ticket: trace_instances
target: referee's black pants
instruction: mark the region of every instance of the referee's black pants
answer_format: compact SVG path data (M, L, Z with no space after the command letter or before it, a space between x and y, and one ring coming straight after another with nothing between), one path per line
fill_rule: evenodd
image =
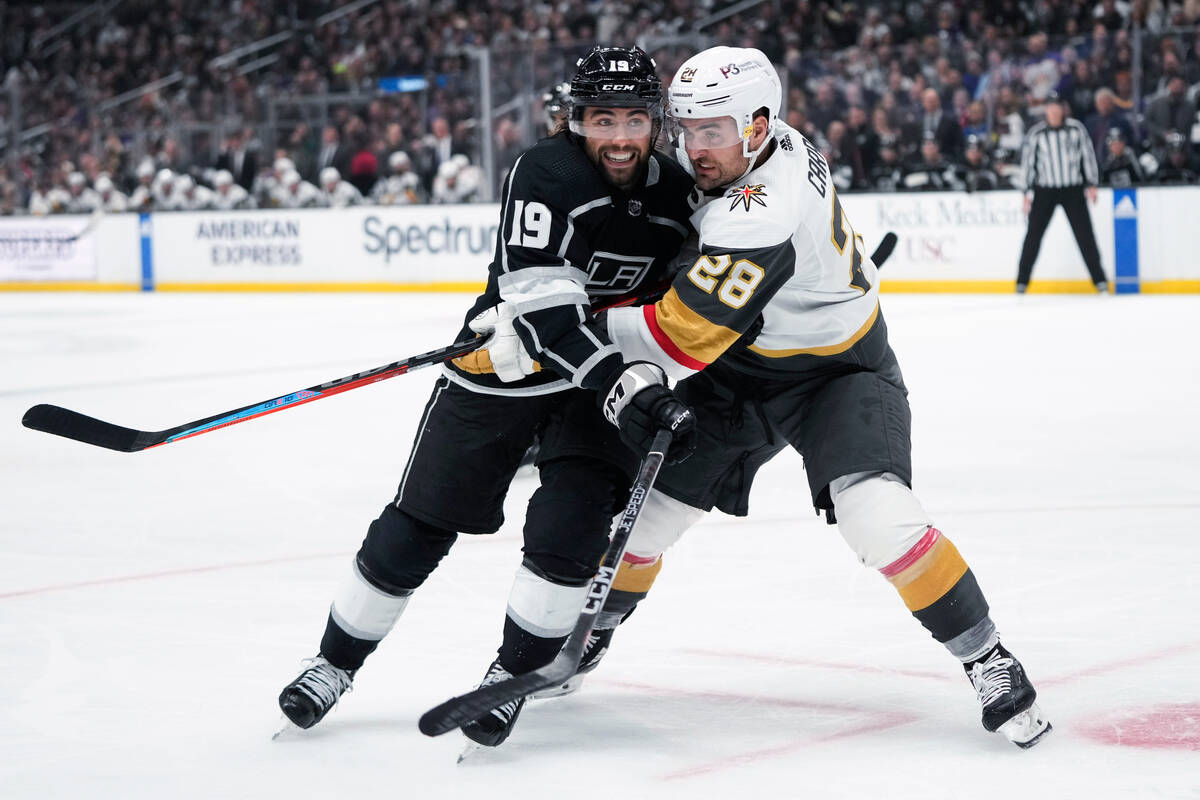
M1061 205L1065 211L1084 261L1094 285L1108 280L1101 268L1098 250L1083 187L1077 186L1065 188L1035 188L1028 218L1028 227L1020 258L1017 285L1027 285L1047 227L1057 206Z

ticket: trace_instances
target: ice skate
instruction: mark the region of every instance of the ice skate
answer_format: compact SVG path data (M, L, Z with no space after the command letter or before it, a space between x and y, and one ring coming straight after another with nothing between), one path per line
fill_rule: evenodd
M581 686L585 675L596 668L605 654L615 632L615 627L602 630L594 630L589 634L588 641L575 674L562 683L539 691L531 695L531 699L546 699L562 696L576 692Z
M335 706L342 695L350 690L355 671L347 671L336 667L319 655L305 662L306 667L297 678L285 687L278 698L279 705L286 719L300 729L308 729L315 725ZM285 726L276 735L275 739L286 730Z
M473 742L484 747L494 747L504 742L508 737L525 703L526 697L508 702L479 719L463 725L461 729L464 735ZM512 678L511 674L501 666L498 660L492 663L479 687L488 686ZM460 762L472 752L479 748L469 748L459 758Z
M1020 662L998 642L995 646L979 659L963 666L976 691L982 707L982 725L990 732L999 732L1019 747L1028 748L1036 743L1053 728L1036 703L1036 691L1028 679Z

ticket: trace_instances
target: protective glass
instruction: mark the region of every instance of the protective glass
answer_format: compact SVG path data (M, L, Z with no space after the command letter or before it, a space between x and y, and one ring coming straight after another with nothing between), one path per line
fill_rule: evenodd
M654 130L653 121L649 113L642 111L618 118L617 114L600 113L590 116L586 121L581 118L574 118L570 120L569 126L572 133L586 138L603 140L624 139L642 139L651 137Z
M741 143L745 135L738 123L732 116L725 116L699 119L668 117L668 132L674 145L693 152L702 150L726 148Z

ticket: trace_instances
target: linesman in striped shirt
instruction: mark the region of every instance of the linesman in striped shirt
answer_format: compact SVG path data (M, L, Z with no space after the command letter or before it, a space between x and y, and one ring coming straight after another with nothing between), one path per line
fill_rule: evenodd
M1045 231L1057 207L1063 207L1094 285L1100 293L1107 292L1108 286L1105 274L1101 267L1098 249L1087 205L1097 200L1098 167L1090 136L1085 126L1075 119L1066 118L1065 103L1053 92L1045 104L1045 121L1033 126L1026 137L1022 159L1022 174L1026 191L1024 206L1028 219L1028 227L1020 258L1016 289L1019 294L1026 291Z

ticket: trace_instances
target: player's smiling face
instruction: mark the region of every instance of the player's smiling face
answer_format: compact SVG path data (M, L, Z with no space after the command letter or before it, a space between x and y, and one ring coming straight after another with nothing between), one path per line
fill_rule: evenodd
M650 155L653 125L649 112L638 108L615 108L585 107L582 116L585 152L602 172L609 183L622 190L628 191L635 187L643 174Z
M676 120L677 132L682 134L684 148L695 174L697 187L705 191L727 185L735 181L746 172L749 160L743 153L742 139L736 122L730 115L714 118Z

